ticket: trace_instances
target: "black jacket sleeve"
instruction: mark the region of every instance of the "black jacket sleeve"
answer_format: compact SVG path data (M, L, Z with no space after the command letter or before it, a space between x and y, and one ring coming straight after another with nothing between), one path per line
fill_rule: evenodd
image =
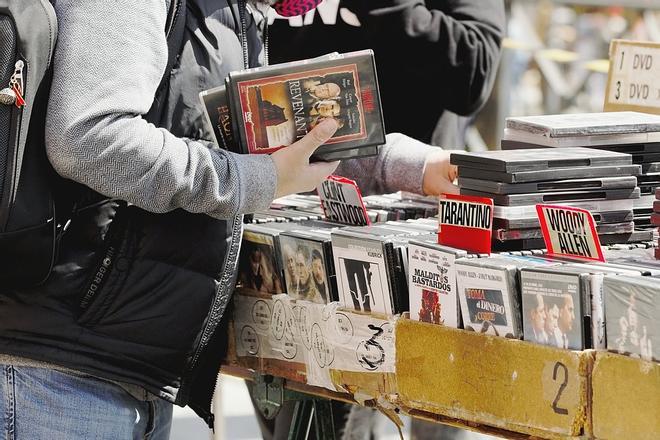
M408 83L415 88L422 98L435 100L439 107L467 116L479 110L490 94L496 74L505 27L504 0L388 0L382 1L358 0L356 10L359 19L370 31L368 37L378 39L379 47L385 43L400 54L395 65L386 67L400 71L401 85Z

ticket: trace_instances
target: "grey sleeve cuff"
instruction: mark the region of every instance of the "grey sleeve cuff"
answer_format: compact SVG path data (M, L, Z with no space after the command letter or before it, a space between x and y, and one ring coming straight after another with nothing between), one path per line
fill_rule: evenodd
M274 163L270 155L232 155L237 168L240 184L238 211L239 214L244 214L253 213L260 210L268 209L275 196L277 184L277 171Z
M381 147L381 155L383 158L383 164L384 186L389 191L405 191L422 194L424 170L426 159L431 152L438 151L438 147L428 145L400 133L392 133L387 135L385 146Z

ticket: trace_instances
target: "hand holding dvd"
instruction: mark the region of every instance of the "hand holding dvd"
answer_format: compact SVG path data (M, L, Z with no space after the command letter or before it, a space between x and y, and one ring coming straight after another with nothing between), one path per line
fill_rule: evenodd
M335 134L339 125L332 119L327 119L319 124L301 139L288 147L275 152L271 155L277 170L277 181L276 198L291 194L314 190L326 178L333 173L339 164L339 161L331 162L320 162L310 163L310 158L316 150Z
M438 195L443 193L448 194L459 194L459 189L454 183L457 177L458 172L456 166L450 164L450 151L439 150L432 153L427 157L424 168L422 189L425 195Z

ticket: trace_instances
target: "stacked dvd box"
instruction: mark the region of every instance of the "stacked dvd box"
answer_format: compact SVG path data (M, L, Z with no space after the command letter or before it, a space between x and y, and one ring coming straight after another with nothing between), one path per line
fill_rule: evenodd
M492 198L494 203L493 238L493 250L501 251L544 248L544 243L536 209L536 204L553 204L588 209L594 216L602 244L649 240L651 236L647 231L635 231L633 210L635 202L641 196L636 177L641 171L641 166L633 163L629 154L576 147L561 149L523 149L511 151L492 151L473 153L452 153L451 163L458 166L460 194Z
M655 199L653 202L653 214L651 217L651 223L656 227L660 226L660 188L655 188ZM658 239L658 246L655 250L655 258L660 260L660 236Z
M495 256L472 259L461 258L456 261L457 290L464 327L467 330L510 338L521 339L523 335L521 294L520 293L520 270L526 267L551 266L559 263L532 256Z
M424 197L402 192L388 194L367 196L363 198L364 204L367 211L367 215L372 223L381 222L428 218L437 215L438 211L437 199L430 197ZM322 219L323 213L318 195L307 195L295 194L276 199L269 210L256 213L249 219L251 223L259 223L314 220Z
M507 118L501 149L573 147L577 146L631 154L633 163L641 166L642 172L637 177L641 195L634 203L634 220L637 228L652 228L650 221L655 189L660 186L660 116L635 112L609 112L601 113L562 115L550 115Z
M231 72L225 80L225 85L201 92L200 98L211 132L218 146L241 154L267 154L292 144L303 137L317 125L328 118L336 121L338 128L335 134L312 154L312 160L332 161L351 158L377 155L379 146L385 143L385 133L374 56L371 49L343 54L334 53L317 58Z

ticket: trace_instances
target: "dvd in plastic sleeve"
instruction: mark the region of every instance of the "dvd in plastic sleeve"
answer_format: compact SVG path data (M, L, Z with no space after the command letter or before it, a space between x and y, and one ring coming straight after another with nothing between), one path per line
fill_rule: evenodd
M461 328L461 315L457 292L455 259L467 256L466 251L431 243L411 240L408 245L409 265L409 293L410 315L411 319L456 328Z
M407 311L407 283L404 277L405 271L399 247L395 242L396 236L385 237L374 234L363 234L358 232L348 231L344 228L332 232L332 246L339 296L339 301L343 306L360 311L384 313L390 315Z
M493 256L475 259L456 259L457 284L462 316L465 329L505 337L521 339L522 333L521 312L519 282L519 269L528 266L555 264L535 257Z
M279 235L284 231L299 227L294 223L272 223L265 225L249 224L244 227L241 250L239 257L237 287L241 291L248 291L258 294L271 295L285 293L283 278L282 263L280 257L281 253L279 247Z
M280 236L280 244L281 260L283 264L286 293L294 299L300 299L323 304L339 300L334 269L331 238L330 230L310 229L299 229L283 232Z
M647 360L660 361L660 355L658 351L660 344L660 326L657 319L660 313L660 284L657 279L646 277L616 276L606 276L604 280L605 315L606 319L607 349L617 353Z

